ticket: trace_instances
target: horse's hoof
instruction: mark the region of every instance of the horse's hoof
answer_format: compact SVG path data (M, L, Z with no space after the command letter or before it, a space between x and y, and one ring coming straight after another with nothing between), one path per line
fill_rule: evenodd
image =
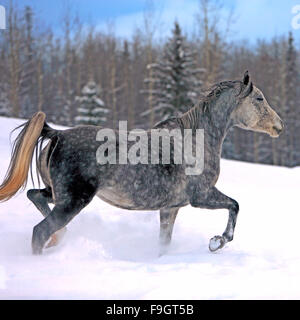
M214 252L224 247L225 243L227 242L225 238L222 236L214 236L211 240L210 238L209 249L212 252Z
M56 232L51 236L49 241L46 246L46 248L51 248L49 247L57 246L61 241L65 234L67 229L65 228L63 228L61 229Z

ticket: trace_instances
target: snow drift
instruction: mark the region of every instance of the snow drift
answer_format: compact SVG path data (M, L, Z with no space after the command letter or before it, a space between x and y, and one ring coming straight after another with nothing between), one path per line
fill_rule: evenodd
M238 201L240 205L240 210L234 240L216 253L210 253L208 249L209 238L223 233L227 220L227 210L204 210L192 208L188 206L180 210L175 226L172 245L166 256L158 257L159 212L134 212L118 209L107 204L96 198L68 226L68 231L62 243L57 247L44 250L43 256L32 256L31 251L31 236L33 226L42 221L42 216L26 197L26 192L21 193L11 200L0 204L0 299L300 299L300 254L298 237L300 224L298 201L298 191L300 184L300 168L291 169L221 160L221 173L217 186L220 190ZM9 132L24 121L0 117L0 179L4 177L10 158Z

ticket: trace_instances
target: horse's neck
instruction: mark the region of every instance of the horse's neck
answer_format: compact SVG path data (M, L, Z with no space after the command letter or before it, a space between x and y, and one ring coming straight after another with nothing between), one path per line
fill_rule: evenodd
M186 113L180 117L181 124L184 129L194 129L192 130L200 129L204 129L204 134L208 140L209 144L219 145L221 146L225 138L230 127L230 123L228 111L228 108L216 104L214 108L205 111L202 105L197 106L191 109Z
M219 101L215 101L212 105L208 105L206 110L203 105L200 104L189 111L180 118L182 125L185 129L204 129L204 147L205 157L206 161L210 163L206 168L215 168L216 171L219 171L220 160L222 149L223 142L231 126L230 121L230 116L232 108L228 99L224 99Z

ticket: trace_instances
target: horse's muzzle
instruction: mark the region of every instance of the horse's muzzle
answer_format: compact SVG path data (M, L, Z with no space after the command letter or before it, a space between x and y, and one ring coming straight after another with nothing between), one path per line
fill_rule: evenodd
M278 119L275 124L274 124L272 128L272 132L269 134L273 137L279 137L279 136L282 132L284 128L284 127L283 123L281 119Z

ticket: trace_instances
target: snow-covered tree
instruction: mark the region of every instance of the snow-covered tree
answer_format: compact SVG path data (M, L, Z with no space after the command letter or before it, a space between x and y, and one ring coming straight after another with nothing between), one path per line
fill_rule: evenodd
M65 97L65 93L60 87L53 90L52 100L53 102L53 110L48 110L47 115L48 121L61 125L68 126L72 126L73 124L71 120L71 107L72 103L71 98Z
M106 124L109 111L105 106L104 102L99 98L100 90L99 85L98 87L94 81L90 81L82 88L82 94L80 97L76 97L76 101L79 103L78 114L75 119L76 124L85 125L102 125Z
M287 47L285 66L285 83L284 81L285 97L284 115L287 119L286 124L286 129L284 134L286 137L286 144L284 148L287 152L285 165L290 166L294 166L296 162L298 157L295 153L295 148L294 144L297 144L297 135L295 135L295 128L298 127L299 129L299 112L297 108L298 105L297 102L299 98L299 77L297 61L297 52L294 43L294 38L292 32L289 32Z
M9 100L7 94L8 90L7 88L8 86L4 84L3 84L1 85L0 86L0 116L4 116L7 117L11 116L11 111L9 107L10 105Z
M188 45L187 41L182 34L181 29L177 21L175 22L175 26L172 32L172 36L167 43L164 49L162 57L155 63L148 65L148 67L153 69L152 78L146 78L145 83L153 82L153 88L152 92L154 109L143 112L142 116L149 115L152 111L162 120L169 118L170 116L183 113L193 106L199 94L202 81L200 81L199 76L205 70L197 68L195 55ZM150 94L149 90L144 90L143 93Z
M62 125L68 126L72 125L71 120L71 101L68 99L63 99L62 102L60 111L58 115L57 116L57 123L61 124Z

